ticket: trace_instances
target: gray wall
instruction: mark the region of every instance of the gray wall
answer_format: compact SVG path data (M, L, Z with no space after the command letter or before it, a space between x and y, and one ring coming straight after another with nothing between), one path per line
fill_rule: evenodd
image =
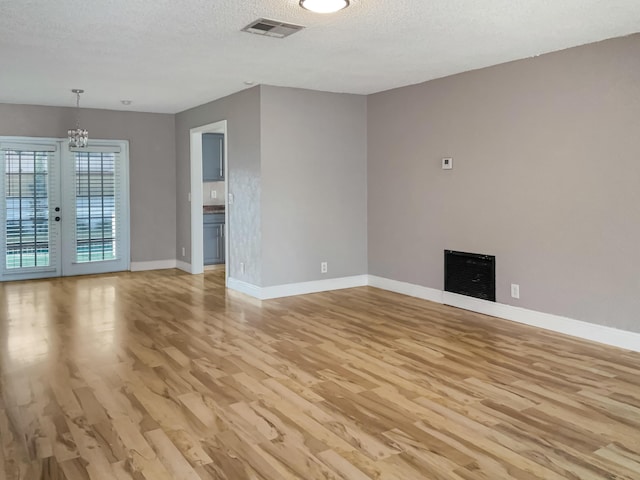
M640 134L640 34L621 38L445 78L366 97L261 86L173 115L82 109L82 121L93 137L130 140L132 262L177 259L190 262L190 209L186 194L190 191L189 129L222 120L228 120L229 184L236 201L230 209L231 275L260 287L367 273L439 289L443 287L443 250L448 248L497 255L497 301L633 331L640 331L637 313L640 309ZM0 135L63 137L76 118L72 108L0 104ZM454 157L454 170L440 170L441 157ZM510 298L509 284L520 283L521 300ZM320 261L329 261L329 274L319 274ZM246 274L239 273L239 262L246 264ZM180 257L180 246L186 246L187 257Z
M81 109L81 125L89 130L90 138L129 140L130 144L131 261L137 262L175 259L175 208L175 172L174 115L169 115L90 109ZM0 104L0 136L25 136L65 138L69 128L75 125L76 113L74 108Z
M260 87L255 87L177 114L175 123L177 182L177 232L175 257L184 262L191 263L191 229L190 206L188 195L190 188L190 129L227 119L228 182L230 192L234 194L234 204L230 206L227 216L229 223L230 264L227 265L231 277L256 285L261 285L261 277L260 162ZM239 268L240 262L245 263L245 274L241 273ZM181 251L182 246L186 249L187 255L182 258Z
M366 227L366 96L339 94L297 89L261 86L262 226L263 286L268 286L363 274L367 272ZM328 261L328 274L320 274L321 261Z
M368 217L369 273L439 289L443 288L443 249L451 249L497 255L497 301L633 331L640 330L640 139L640 35L633 35L381 93L368 97ZM440 160L452 155L454 170L440 170ZM509 284L520 284L521 300L510 298Z

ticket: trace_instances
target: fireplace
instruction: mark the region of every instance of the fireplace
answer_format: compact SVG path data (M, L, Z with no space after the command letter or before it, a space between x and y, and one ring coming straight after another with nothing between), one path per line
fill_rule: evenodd
M445 250L445 263L444 267L445 277L445 291L495 302L495 256L489 255L461 252L449 250Z

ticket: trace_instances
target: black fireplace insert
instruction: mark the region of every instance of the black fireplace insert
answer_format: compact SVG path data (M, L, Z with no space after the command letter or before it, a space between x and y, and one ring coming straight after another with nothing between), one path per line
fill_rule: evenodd
M444 267L445 277L445 291L459 294L495 302L495 256L489 255L461 252L449 250L445 250L445 263Z

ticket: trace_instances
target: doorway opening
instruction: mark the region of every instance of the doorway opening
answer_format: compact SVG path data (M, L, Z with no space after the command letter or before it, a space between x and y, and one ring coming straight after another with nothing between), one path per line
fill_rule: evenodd
M225 269L225 284L228 284L230 259L229 238L229 223L231 219L228 207L230 195L228 195L228 142L227 121L225 120L190 129L190 153L191 177L190 181L191 217L191 274L199 274L204 272L206 263L213 265L222 265ZM203 163L203 159L210 162L213 154L215 165ZM208 155L205 159L202 154Z

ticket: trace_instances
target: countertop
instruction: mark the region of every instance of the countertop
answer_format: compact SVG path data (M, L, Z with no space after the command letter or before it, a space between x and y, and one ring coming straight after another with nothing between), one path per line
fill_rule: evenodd
M203 213L205 214L220 213L225 213L225 205L204 205L203 208Z

